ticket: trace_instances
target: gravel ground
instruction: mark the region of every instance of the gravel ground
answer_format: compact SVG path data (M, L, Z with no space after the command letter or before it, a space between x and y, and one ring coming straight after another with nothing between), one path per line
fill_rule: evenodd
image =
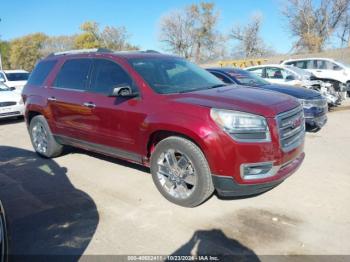
M7 213L10 234L11 254L72 254L76 255L89 254L99 255L104 254L157 254L161 255L180 254L248 254L257 260L264 260L264 255L350 255L350 189L350 172L348 151L350 147L350 104L348 101L343 108L329 113L329 122L319 133L307 133L305 149L306 159L300 170L276 188L258 197L236 200L221 200L214 196L202 205L192 209L179 207L170 203L161 196L154 186L148 169L117 160L79 150L73 150L61 157L50 160L40 158L33 152L24 122L16 120L0 121L0 197Z

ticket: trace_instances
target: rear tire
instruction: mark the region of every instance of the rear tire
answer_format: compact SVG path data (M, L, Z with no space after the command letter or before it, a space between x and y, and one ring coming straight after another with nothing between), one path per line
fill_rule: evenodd
M160 141L156 146L154 151L151 156L151 171L153 180L157 188L164 197L171 202L184 207L194 207L199 205L209 198L214 191L210 169L206 159L203 153L197 145L187 139L180 137L172 136Z
M36 115L31 121L29 127L29 132L32 144L36 152L41 156L48 158L52 158L61 155L63 150L63 146L56 141L52 134L48 124L44 116L40 115Z

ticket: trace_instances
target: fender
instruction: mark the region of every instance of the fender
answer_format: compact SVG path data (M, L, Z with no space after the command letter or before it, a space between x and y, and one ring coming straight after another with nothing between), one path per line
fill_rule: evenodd
M208 122L201 119L203 117L196 117L179 112L177 118L167 119L166 124L161 120L165 117L157 114L147 117L141 130L140 142L145 146L142 149L142 155L147 156L148 154L148 145L154 133L161 132L168 132L182 135L189 138L198 145L207 159L212 170L215 170L219 167L216 167L217 163L211 163L210 160L215 159L212 155L220 156L223 160L225 157L223 148L216 146L221 143L217 141L220 137L217 132L223 132L214 123L208 126Z

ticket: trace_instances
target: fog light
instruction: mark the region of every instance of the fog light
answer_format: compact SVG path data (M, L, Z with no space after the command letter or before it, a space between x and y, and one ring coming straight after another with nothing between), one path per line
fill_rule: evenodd
M241 165L241 177L245 180L259 179L269 177L275 175L279 169L279 167L273 165L273 162L264 162L264 163L244 164Z

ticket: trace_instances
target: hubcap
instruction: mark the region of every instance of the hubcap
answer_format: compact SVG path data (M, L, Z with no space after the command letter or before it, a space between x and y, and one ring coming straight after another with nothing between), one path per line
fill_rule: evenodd
M187 155L181 152L171 149L161 154L158 160L158 169L157 176L161 185L167 193L173 197L180 199L185 199L189 197L193 192L196 186L197 182L197 176L194 168L192 163L189 159Z
M46 153L47 151L47 142L48 140L47 133L44 127L39 123L37 123L32 129L32 137L35 148L39 153Z

